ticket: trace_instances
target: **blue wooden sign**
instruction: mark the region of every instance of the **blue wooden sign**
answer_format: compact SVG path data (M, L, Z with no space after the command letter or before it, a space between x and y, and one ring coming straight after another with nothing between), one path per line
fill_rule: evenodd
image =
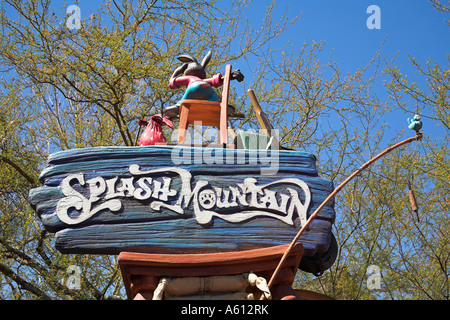
M249 150L171 146L151 146L147 147L105 147L78 149L58 152L49 157L47 166L40 175L42 186L30 191L29 200L47 230L56 233L56 248L63 253L84 253L117 254L123 251L134 251L160 253L199 253L247 250L289 244L308 217L333 190L332 182L318 176L315 157L305 152L277 150ZM334 203L332 200L320 213L300 239L305 249L305 257L328 250L331 237L331 228L335 218Z

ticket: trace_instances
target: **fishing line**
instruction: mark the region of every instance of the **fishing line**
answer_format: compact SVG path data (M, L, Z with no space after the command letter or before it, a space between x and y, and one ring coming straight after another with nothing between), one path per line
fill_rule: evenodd
M375 162L380 158L392 151L406 144L422 139L422 134L417 132L415 136L407 139L387 148L379 154L371 159L365 163L358 169L343 181L322 203L310 216L306 222L301 228L288 247L284 253L271 278L268 284L270 288L271 287L278 275L284 263L299 239L300 237L312 221L325 206L344 186L368 167Z

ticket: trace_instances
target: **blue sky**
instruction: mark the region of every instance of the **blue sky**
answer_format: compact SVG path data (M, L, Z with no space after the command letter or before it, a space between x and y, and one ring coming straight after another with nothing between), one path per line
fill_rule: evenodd
M291 26L285 34L274 42L271 46L276 46L277 41L281 46L290 39L300 49L306 39L318 41L326 40L326 50L334 49L334 57L344 70L352 71L374 56L375 53L385 39L382 55L390 57L399 52L399 62L403 63L407 62L407 55L411 54L423 62L428 58L441 62L445 60L450 47L450 31L448 26L444 21L446 15L435 10L429 0L297 0L277 0L275 15L280 16L288 6L288 16L292 17L302 14L300 19L295 25ZM87 17L99 7L100 0L58 0L52 2L54 10L58 11L66 5L78 4L81 9L82 20ZM264 14L265 8L273 0L255 0L243 14L258 26ZM366 22L370 15L366 11L370 5L377 5L381 10L381 29L367 29ZM447 0L441 0L445 5ZM158 0L162 4L164 0Z
M407 55L411 54L421 60L425 61L427 57L440 61L444 60L450 47L450 31L448 26L444 21L445 15L435 10L429 1L423 0L368 1L364 0L320 0L316 1L308 0L278 0L279 9L289 5L289 15L295 15L302 12L300 20L284 38L291 38L301 46L306 37L316 41L325 40L329 49L334 48L336 58L343 68L353 69L361 63L371 58L382 43L387 38L382 53L389 57L398 52L400 61L406 61ZM366 22L371 15L365 12L370 5L377 5L381 11L381 29L367 29Z
M333 49L333 58L338 64L342 73L352 72L369 61L384 42L381 55L390 59L399 54L396 62L403 74L408 74L409 79L416 81L417 77L408 59L409 54L415 57L419 63L424 64L428 58L443 65L448 66L447 55L450 51L450 32L449 27L444 21L446 15L435 10L428 0L320 0L277 0L274 20L285 12L285 8L289 6L288 16L293 17L301 14L299 21L294 25L290 26L286 33L271 43L271 47L283 46L287 41L292 40L291 44L300 49L305 41L325 41L324 56L327 60L322 63L328 63L328 54ZM73 0L57 0L52 2L53 9L57 12L72 4L78 4L81 10L82 19L86 18L97 9L101 1ZM260 25L266 6L273 0L254 0L244 14L257 29ZM366 12L369 5L376 5L380 8L381 29L368 29L365 22L372 14ZM385 94L386 89L378 85L376 93L381 95ZM448 4L446 0L441 0L444 4ZM158 1L163 4L163 0Z
M450 52L450 29L444 19L450 19L450 15L438 12L428 0L370 0L278 0L276 13L279 17L288 5L288 16L294 16L301 13L300 20L287 31L279 40L280 45L291 39L293 45L300 48L305 40L314 41L326 41L324 51L326 55L333 49L333 58L338 64L342 73L353 72L371 59L382 45L381 56L391 60L397 53L396 64L403 74L407 74L410 80L424 84L411 66L409 55L415 57L420 64L424 65L428 58L448 68L448 61L447 56ZM366 21L372 15L366 11L370 5L377 5L380 9L381 29L367 29ZM406 118L410 116L402 112L398 111L389 115L388 122L396 124L391 128L395 131L407 126ZM265 7L261 3L270 3L270 0L256 0L261 5L252 7L249 18L263 16ZM443 132L438 128L424 119L424 131L437 136L443 137ZM381 84L375 87L376 94L381 97L386 97L386 89ZM447 0L441 0L442 3L448 5Z
M438 12L428 0L299 0L277 0L275 14L279 16L289 7L288 16L293 17L302 13L300 19L296 25L290 27L287 33L277 40L281 43L291 40L301 47L306 38L317 41L325 40L327 44L327 49L334 48L334 55L343 68L351 70L372 57L383 41L387 38L383 51L384 55L391 56L399 51L401 61L406 61L408 54L412 54L423 62L429 57L438 61L443 61L450 47L450 31L448 25L444 22L445 14ZM101 1L73 0L53 1L56 10L65 5L69 5L78 3L81 9L82 19L86 17L97 8ZM245 14L249 19L257 24L264 15L265 7L273 0L254 0ZM370 5L377 5L381 10L381 29L369 30L366 26L366 21L371 15L365 12ZM441 0L445 5L447 0ZM158 1L163 4L163 0Z

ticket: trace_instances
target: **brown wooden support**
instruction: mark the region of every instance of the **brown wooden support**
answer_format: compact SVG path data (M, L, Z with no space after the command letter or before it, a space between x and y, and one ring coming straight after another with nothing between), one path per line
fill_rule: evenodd
M152 293L156 288L161 277L191 277L235 275L252 272L261 277L268 279L273 273L287 246L279 246L245 251L202 254L153 254L130 252L122 252L119 256L119 262L128 299L151 299ZM277 278L276 285L282 285L280 296L292 285L299 264L303 254L303 246L299 243L292 250Z

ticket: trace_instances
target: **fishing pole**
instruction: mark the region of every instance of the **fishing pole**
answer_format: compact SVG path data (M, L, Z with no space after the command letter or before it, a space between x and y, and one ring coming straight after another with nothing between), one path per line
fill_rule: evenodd
M293 248L300 237L309 225L329 201L349 182L355 177L372 164L385 155L398 148L404 145L412 142L422 140L423 134L417 131L416 135L387 148L379 154L368 161L353 173L332 192L313 213L299 231L288 247L284 253L271 278L268 284L269 288L272 286L282 267Z

